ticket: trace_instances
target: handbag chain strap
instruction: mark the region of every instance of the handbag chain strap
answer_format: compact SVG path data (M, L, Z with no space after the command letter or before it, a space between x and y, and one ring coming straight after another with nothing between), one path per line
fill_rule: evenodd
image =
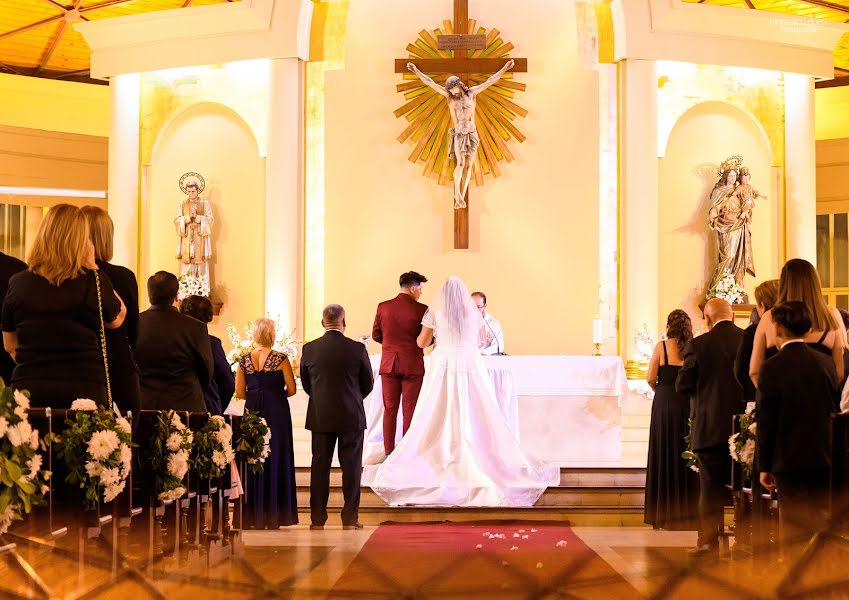
M109 403L110 409L114 409L113 402L109 369L108 363L105 330L105 325L103 315L103 305L99 275L98 270L94 270L95 275L98 301L98 307L100 323L100 337L103 360L105 370L107 397Z

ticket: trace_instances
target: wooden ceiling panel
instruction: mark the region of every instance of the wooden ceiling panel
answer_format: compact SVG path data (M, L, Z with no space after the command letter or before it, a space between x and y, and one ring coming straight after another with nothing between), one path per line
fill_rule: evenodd
M76 78L86 79L90 60L90 51L82 36L75 31L70 23L65 24L64 13L77 5L85 19L96 20L163 10L184 8L187 0L57 0L55 4L41 0L0 0L0 71L10 70L21 74L46 77L64 77L71 74ZM190 6L203 6L239 0L192 0Z

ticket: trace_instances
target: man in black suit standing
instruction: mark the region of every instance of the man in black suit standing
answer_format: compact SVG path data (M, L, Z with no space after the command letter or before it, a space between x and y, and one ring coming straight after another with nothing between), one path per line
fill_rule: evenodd
M833 360L808 346L803 339L813 326L810 314L804 303L793 301L776 306L772 311L776 342L781 352L764 363L759 375L760 394L756 410L757 420L757 451L761 485L771 491L778 488L782 545L787 551L793 543L804 546L813 534L828 527L833 403L839 388Z
M363 401L374 388L373 372L365 345L345 336L345 311L341 305L331 304L324 309L322 323L325 329L325 336L304 345L300 367L302 386L309 398L305 428L312 432L312 459L310 501L311 509L311 529L323 529L327 516L330 470L335 445L339 442L339 460L342 471L344 506L342 513L343 529L361 529L358 517L364 436L366 422Z
M213 360L206 324L180 313L177 307L179 283L175 275L161 270L150 277L147 284L151 307L140 314L135 355L140 371L140 383L143 409L207 412L203 394L210 384L213 372Z
M13 275L27 269L26 263L14 257L0 253L0 308L2 308L2 304L5 299L8 290L9 280ZM9 385L15 365L15 361L11 357L0 344L0 375L6 385Z
M693 420L691 440L698 459L700 486L699 510L700 526L697 547L692 554L718 556L719 535L724 527L724 507L729 497L726 485L730 481L731 460L727 441L732 432L732 417L744 410L742 390L735 378L734 363L743 333L733 322L734 315L730 304L723 299L713 298L705 305L704 314L709 332L692 340L684 351L684 362L676 380L676 391L691 397L691 413Z

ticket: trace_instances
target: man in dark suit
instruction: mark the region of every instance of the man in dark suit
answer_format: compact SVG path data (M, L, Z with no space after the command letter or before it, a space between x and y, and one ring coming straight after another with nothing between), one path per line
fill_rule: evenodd
M346 326L344 308L332 303L323 310L322 324L326 330L324 336L303 346L300 370L303 389L309 396L305 428L312 432L312 458L310 495L311 517L311 529L323 529L327 516L330 471L334 448L339 441L339 460L342 471L344 506L341 517L344 529L362 529L358 519L363 446L366 423L363 401L373 389L374 382L371 364L364 344L347 338L344 334Z
M709 332L692 340L685 349L684 362L676 380L676 391L691 397L691 412L693 419L691 440L698 459L700 490L699 508L700 516L700 527L697 547L692 554L718 556L719 535L724 527L724 507L729 497L726 485L730 481L731 460L727 441L732 432L732 417L744 410L742 390L735 378L734 361L744 332L733 323L734 316L730 304L723 299L713 298L705 305L704 314Z
M14 257L0 253L0 308L2 308L2 304L5 299L9 285L9 279L15 274L27 269L26 263ZM10 384L13 371L16 363L0 344L0 375L6 385Z
M422 327L421 323L428 307L418 301L422 294L422 284L427 282L427 277L412 271L402 274L399 279L400 293L395 298L379 304L373 327L372 338L383 346L380 370L384 406L385 410L383 420L384 449L387 456L394 450L397 424L397 415L403 399L403 434L408 430L422 385L424 372L423 350L417 346L417 339Z
M778 305L771 311L776 341L780 353L763 363L759 376L760 394L756 410L757 420L757 451L761 484L770 491L778 488L782 545L788 551L793 543L804 546L815 532L824 530L828 526L833 402L839 388L833 360L808 346L803 340L812 327L811 315L804 303L793 301Z
M203 394L210 384L213 371L213 360L206 324L179 312L177 305L179 286L176 276L161 270L150 277L147 284L151 307L140 315L135 355L139 367L142 402L142 409L179 410L197 412L207 412Z

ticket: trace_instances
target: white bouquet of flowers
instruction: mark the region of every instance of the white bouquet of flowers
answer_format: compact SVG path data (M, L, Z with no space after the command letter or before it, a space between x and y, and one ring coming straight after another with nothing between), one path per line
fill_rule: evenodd
M707 299L718 298L723 298L731 304L741 304L746 294L744 288L738 283L732 274L726 271L709 291L707 295Z
M71 406L71 412L65 422L66 428L62 435L60 452L68 467L67 481L84 489L83 505L86 510L94 509L101 494L104 502L110 502L125 489L127 479L132 468L131 427L127 419L104 407L100 407L91 399L76 399Z
M6 387L0 378L0 462L3 466L0 470L0 534L5 533L13 521L23 519L24 514L29 514L33 505L43 504L43 497L48 489L46 483L50 476L50 471L42 470L43 456L37 452L45 444L40 440L38 430L32 428L28 420L29 397L23 392Z
M235 373L242 358L257 348L252 336L253 322L251 321L245 324L242 335L232 323L227 325L227 336L232 348L227 354L227 358ZM281 320L279 316L274 320L276 329L273 350L283 353L293 362L298 355L298 350L300 343L296 338L294 330L288 333L284 332L280 326Z
M210 292L209 283L205 278L188 274L181 274L178 278L179 286L178 297L180 300L193 295L208 297Z
M752 476L752 471L754 464L754 457L756 446L756 439L757 427L754 410L747 407L746 413L737 417L739 424L739 432L733 434L728 441L730 454L733 460L740 463L743 467L745 477L748 478Z
M189 468L189 459L194 437L192 432L182 422L178 414L173 411L160 411L152 440L149 454L151 466L155 474L155 481L156 491L160 500L175 500L181 497L186 493L186 489L183 485L183 480Z
M225 468L235 459L235 453L232 447L232 428L222 416L211 416L207 423L196 433L191 453L191 465L201 479L214 479L223 476Z

